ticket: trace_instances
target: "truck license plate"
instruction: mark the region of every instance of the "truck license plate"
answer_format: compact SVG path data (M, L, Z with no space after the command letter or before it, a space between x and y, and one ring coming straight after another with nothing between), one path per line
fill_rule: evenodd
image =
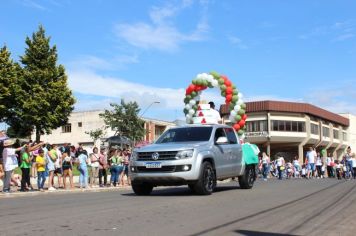
M145 165L146 168L162 168L162 166L160 162L146 162Z

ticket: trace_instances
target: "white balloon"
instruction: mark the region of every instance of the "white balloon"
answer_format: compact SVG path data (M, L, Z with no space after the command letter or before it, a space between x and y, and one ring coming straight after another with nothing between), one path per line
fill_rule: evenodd
M193 107L189 104L186 104L185 107L188 111L189 110Z
M243 101L242 99L239 99L236 104L241 106L244 102Z
M188 114L186 114L186 118L189 119L193 118L192 117L192 115Z
M229 120L233 122L235 121L235 116L232 116L230 113Z
M208 77L211 81L212 80L215 78L210 74L209 73Z
M212 86L214 87L218 87L218 85L219 85L217 80L214 79L212 82Z
M191 99L189 102L190 105L193 106L197 103L196 102L194 99Z
M243 98L243 94L242 93L238 93L238 98L241 99Z
M203 79L207 79L209 77L207 73L203 73L202 76L203 74Z
M198 94L199 97L202 93L202 91L199 91Z
M234 106L234 110L237 112L241 109L241 105L237 104Z
M198 101L200 101L200 95L197 96L193 99L197 102Z
M234 116L234 118L237 114L238 113L234 110L233 109L230 113L230 116Z
M198 74L197 77L197 79L203 79L203 74Z
M190 115L193 116L195 112L195 110L194 109L190 109L189 112Z

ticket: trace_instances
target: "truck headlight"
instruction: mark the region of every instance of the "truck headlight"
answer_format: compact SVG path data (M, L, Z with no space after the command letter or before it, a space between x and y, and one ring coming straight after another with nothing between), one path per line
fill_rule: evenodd
M133 151L131 155L130 161L136 161L138 157L138 153L135 151Z
M179 151L176 155L176 159L185 159L193 157L194 150L192 148L191 150L187 150Z

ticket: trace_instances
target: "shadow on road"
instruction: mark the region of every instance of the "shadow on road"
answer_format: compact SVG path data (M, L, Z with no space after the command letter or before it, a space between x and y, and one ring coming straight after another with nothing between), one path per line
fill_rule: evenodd
M241 230L238 230L234 231L234 232L241 235L250 236L294 236L296 235L286 234L277 233L261 232L257 231Z
M190 190L189 188L179 187L171 187L173 188L156 189L155 191L155 188L149 196L155 197L166 196L170 196L174 197L179 196L199 196L201 195L197 195ZM222 192L240 189L240 187L238 186L219 186L215 189L214 193ZM137 195L132 192L132 193L126 193L120 194L123 196L135 196Z

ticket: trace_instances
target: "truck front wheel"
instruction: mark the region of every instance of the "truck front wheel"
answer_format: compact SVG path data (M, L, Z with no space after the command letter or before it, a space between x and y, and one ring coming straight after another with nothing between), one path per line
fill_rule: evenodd
M194 192L200 195L211 195L214 190L216 185L216 181L215 172L210 162L203 162L199 179L194 185L190 185L189 187L194 190Z
M253 186L254 182L256 178L255 169L254 165L247 165L245 168L244 174L243 175L238 177L240 187L243 189L251 189Z
M153 187L151 184L143 183L137 184L139 183L132 183L132 188L135 194L138 195L142 196L143 195L150 195L151 191L152 193Z

